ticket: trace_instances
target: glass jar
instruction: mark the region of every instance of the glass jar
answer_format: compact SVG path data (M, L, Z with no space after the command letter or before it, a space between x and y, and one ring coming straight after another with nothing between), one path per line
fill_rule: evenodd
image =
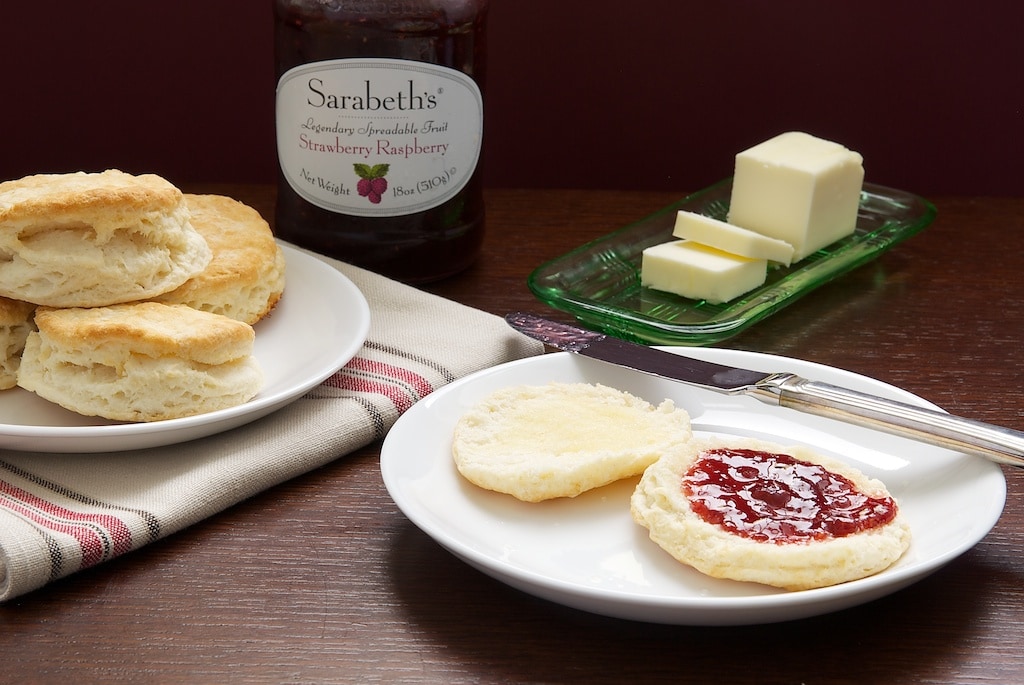
M466 268L476 259L483 240L484 218L480 156L482 142L487 0L275 0L276 123L279 172L275 232L283 239L408 283L438 280Z

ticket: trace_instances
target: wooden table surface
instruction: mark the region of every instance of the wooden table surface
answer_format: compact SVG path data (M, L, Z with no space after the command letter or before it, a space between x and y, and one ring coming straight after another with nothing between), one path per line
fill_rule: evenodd
M171 537L0 606L1 680L12 683L126 680L141 682L561 683L678 682L753 683L1023 683L1024 666L1024 471L1004 467L1009 487L1005 511L993 531L973 549L916 585L862 606L815 618L762 626L704 628L646 624L588 614L529 596L487 577L445 552L400 513L381 484L378 443L272 489ZM951 198L933 198L940 212L933 226L879 258L720 346L792 356L847 369L906 388L957 414L1024 430L1024 370L1019 349L1024 332L1024 257L1019 246L1024 227L1024 199ZM470 271L426 289L498 315L517 308L547 311L526 289L526 276L537 264L676 200L677 194L542 190L494 190L488 194L489 232L484 255ZM272 216L273 189L255 186L199 188L232 195Z

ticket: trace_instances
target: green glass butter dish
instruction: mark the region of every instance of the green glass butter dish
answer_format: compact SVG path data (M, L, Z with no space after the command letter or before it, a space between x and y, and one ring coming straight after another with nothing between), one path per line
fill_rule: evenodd
M583 245L538 267L528 278L528 286L538 299L557 309L568 312L586 326L638 342L663 345L708 345L730 338L828 282L873 259L896 244L925 229L936 217L936 207L928 200L906 192L868 183L863 185L855 233L789 266L771 263L765 284L727 303L711 304L640 286L641 259L644 248L674 239L672 233L677 211L686 210L725 221L733 186L729 178L668 206L639 221Z

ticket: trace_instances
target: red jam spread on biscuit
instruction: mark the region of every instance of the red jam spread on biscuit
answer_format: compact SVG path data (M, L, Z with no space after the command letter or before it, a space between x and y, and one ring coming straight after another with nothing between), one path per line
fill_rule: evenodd
M897 505L891 497L875 498L860 492L850 480L821 466L796 459L792 456L747 449L718 448L703 452L683 477L682 488L696 514L709 523L718 525L735 534L758 541L780 544L806 542L845 536L887 524L896 517Z

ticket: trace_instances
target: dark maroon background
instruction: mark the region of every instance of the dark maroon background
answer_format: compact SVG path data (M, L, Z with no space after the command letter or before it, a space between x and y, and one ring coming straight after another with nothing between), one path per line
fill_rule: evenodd
M1024 187L1024 2L870 1L689 2L681 0L624 3L605 0L492 0L484 164L489 186L694 190L731 173L733 153L779 132L799 128L842 143L864 154L868 180L925 194L1019 195ZM178 183L213 181L266 182L274 181L272 23L270 0L82 3L66 0L38 9L32 2L9 3L0 17L0 180L40 172L117 167L133 172L155 171Z

